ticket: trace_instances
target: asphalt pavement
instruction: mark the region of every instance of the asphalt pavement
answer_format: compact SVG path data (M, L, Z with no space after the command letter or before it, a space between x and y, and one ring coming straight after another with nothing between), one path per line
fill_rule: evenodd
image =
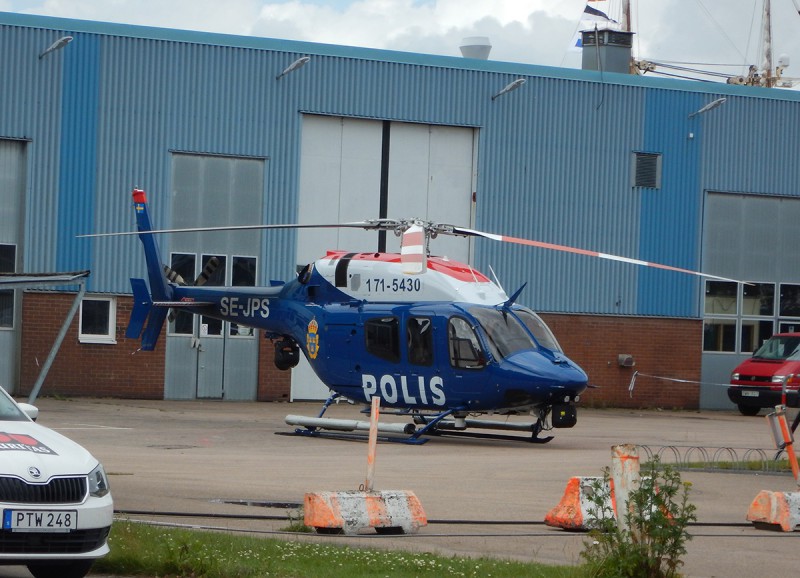
M321 404L40 398L40 422L80 442L103 462L110 477L115 509L136 518L156 518L162 521L234 531L241 530L279 537L306 492L355 490L365 482L367 443L276 434L294 431L283 422L286 414L317 415ZM555 431L555 440L543 445L512 441L441 437L420 446L379 442L373 483L376 490L412 490L418 497L431 523L414 535L396 537L368 535L349 537L292 534L289 538L457 555L484 556L562 564L578 564L586 535L543 526L544 516L559 503L570 476L598 476L611 462L611 447L625 442L660 451L668 463L677 455L726 457L732 453L747 456L774 455L774 444L764 416L746 418L735 412L580 409L575 428ZM770 532L753 528L745 519L750 503L760 490L795 492L798 486L790 475L709 471L684 471L681 478L691 483L691 500L697 507L698 524L692 526L684 575L702 577L790 576L796 574L800 533ZM329 409L328 416L366 420L357 407L342 403ZM0 567L0 578L30 576L23 567ZM235 516L270 516L276 519L244 520ZM399 421L398 417L383 415L383 421Z

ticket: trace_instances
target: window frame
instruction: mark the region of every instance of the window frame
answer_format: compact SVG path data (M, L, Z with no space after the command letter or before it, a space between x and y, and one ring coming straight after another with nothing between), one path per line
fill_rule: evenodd
M16 316L18 292L14 289L2 289L0 294L9 296L11 305L10 308L10 323L0 323L0 331L9 330L14 330L16 326ZM10 263L5 258L1 264L10 265L10 269L8 266L0 266L0 272L5 273L15 273L18 254L18 248L17 244L11 243L0 243L0 248L10 248L12 252ZM0 318L1 319L5 318L5 313Z
M232 254L228 256L230 265L228 268L230 277L229 282L231 287L253 287L257 285L258 281L258 264L259 258L255 255L246 255ZM227 322L227 336L234 339L253 339L256 335L256 327L241 325L234 322ZM240 284L235 282L234 275L238 270L236 266L238 262L252 259L253 265L253 285L248 285Z
M781 315L779 288L784 285L796 285L800 290L800 283L753 282L748 285L732 282L707 279L703 286L703 300L702 304L703 320L703 353L732 354L751 354L763 344L763 336L768 330L771 335L782 330L783 324L792 320ZM709 288L715 287L735 286L735 295L728 291L710 293ZM767 311L770 307L764 307L762 295L771 301L771 311ZM715 343L715 348L709 348L710 338ZM759 288L754 294L753 287ZM800 326L800 316L796 322Z
M85 344L116 344L116 328L117 296L108 296L92 295L86 296L81 300L79 313L78 326L78 338L80 343ZM108 317L106 321L106 333L84 333L83 323L84 319L84 304L89 301L94 302L105 302L109 304L108 311Z

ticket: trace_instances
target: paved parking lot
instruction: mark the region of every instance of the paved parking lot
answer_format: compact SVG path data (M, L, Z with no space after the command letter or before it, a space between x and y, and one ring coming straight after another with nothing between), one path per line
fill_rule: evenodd
M353 490L365 481L367 447L365 443L275 435L292 429L283 422L287 414L317 415L319 404L195 402L88 399L59 400L40 398L40 422L86 445L104 464L110 475L116 510L209 514L209 518L169 518L182 523L271 532L287 525L288 519L248 521L210 517L217 514L284 515L288 510L240 503L301 503L305 492ZM764 417L746 418L732 412L689 412L580 409L576 428L556 431L556 438L547 445L491 440L436 438L421 446L379 443L374 489L414 490L432 523L417 535L400 537L326 537L293 535L292 539L321 540L372 546L434 551L448 555L482 555L556 563L577 564L585 536L542 526L545 514L559 502L569 477L598 475L610 462L610 446L627 443L650 446L772 448L772 440ZM691 482L700 525L694 527L684 570L690 576L720 576L795 575L800 535L765 532L743 525L749 504L760 490L796 491L795 479L784 475L683 472L683 479ZM356 407L343 404L330 409L329 417L364 419ZM28 575L23 568L0 568L0 577ZM441 522L454 520L471 523L450 524Z

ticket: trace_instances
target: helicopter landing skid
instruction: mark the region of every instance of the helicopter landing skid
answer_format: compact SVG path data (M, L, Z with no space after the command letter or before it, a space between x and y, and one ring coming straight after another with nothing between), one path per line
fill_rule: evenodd
M277 435L310 437L341 440L345 441L368 442L368 435L359 433L328 431L324 431L319 429L297 428L291 432L275 432ZM379 434L376 439L383 442L402 443L412 445L421 445L428 442L429 438L418 438L411 436L407 437L383 435Z
M456 437L461 437L477 439L485 439L520 442L535 444L545 444L553 440L555 436L538 437L536 434L529 437L518 436L509 434L501 434L483 433L464 431L451 431L441 430L428 435Z

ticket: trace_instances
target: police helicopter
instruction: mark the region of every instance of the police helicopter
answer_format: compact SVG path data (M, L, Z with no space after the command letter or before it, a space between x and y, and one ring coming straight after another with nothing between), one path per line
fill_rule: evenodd
M323 417L330 404L342 400L369 405L375 395L384 409L409 417L409 423L381 424L379 431L390 439L423 444L432 435L452 435L476 429L523 431L530 437L510 437L542 444L554 439L541 433L556 428L572 428L577 422L576 406L588 383L586 372L565 355L552 332L537 314L516 302L524 286L510 296L496 283L469 265L430 255L429 240L440 235L478 237L569 252L721 279L689 270L585 250L424 221L383 219L332 225L253 225L162 230L152 228L145 192L137 189L132 192L138 232L106 233L85 236L138 235L144 248L149 284L143 279L131 279L134 304L125 337L141 339L141 350L152 351L171 308L262 330L275 346L275 365L283 371L297 366L301 351L318 377L332 392L317 417L287 416L287 423L296 427L294 434L313 436L367 429L369 423ZM315 227L345 227L394 232L401 236L401 253L354 253L336 249L302 269L295 279L262 287L217 287L190 285L161 261L156 233L246 229L309 228ZM530 423L475 418L484 415L532 415Z

